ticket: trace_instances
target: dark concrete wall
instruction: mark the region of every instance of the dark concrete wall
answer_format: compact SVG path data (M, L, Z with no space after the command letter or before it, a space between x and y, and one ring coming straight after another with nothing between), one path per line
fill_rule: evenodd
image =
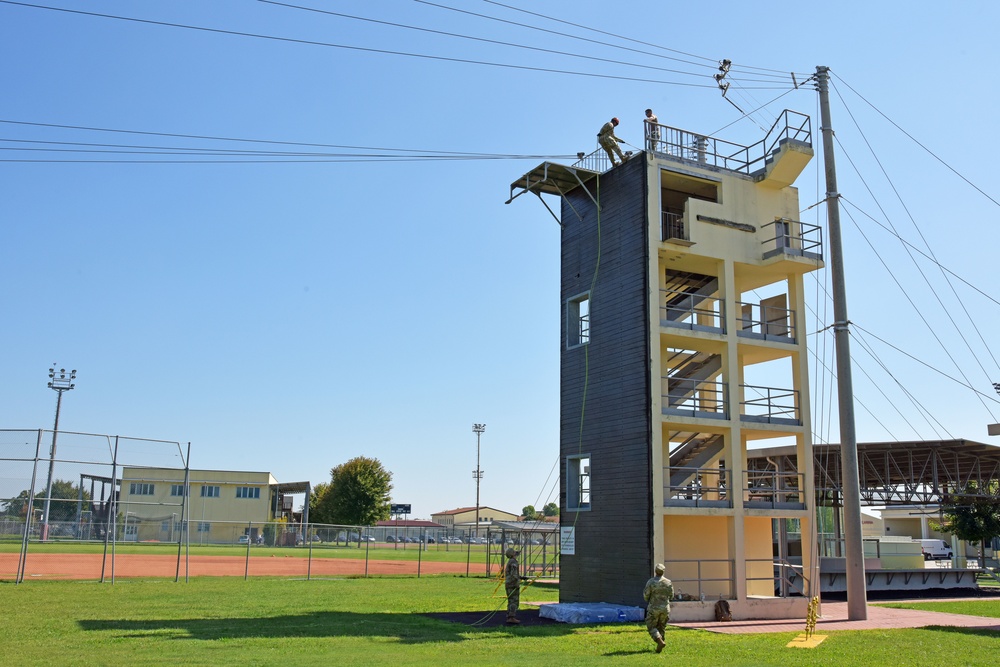
M576 528L576 554L561 556L560 599L565 602L584 601L642 605L642 587L651 574L652 517L648 295L647 165L640 155L589 184L602 206L601 213L579 188L566 197L583 220L564 201L562 206L561 287L562 306L561 365L561 523ZM581 453L591 455L591 510L575 512L566 510L566 457ZM591 289L589 345L566 349L567 300Z

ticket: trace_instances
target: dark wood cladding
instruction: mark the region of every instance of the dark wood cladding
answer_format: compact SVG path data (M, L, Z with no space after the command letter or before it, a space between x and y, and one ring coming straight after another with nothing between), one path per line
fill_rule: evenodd
M561 284L562 310L561 359L561 525L576 527L575 555L562 555L560 566L560 600L566 602L604 602L642 606L642 589L652 570L651 409L650 404L648 295L647 166L641 155L591 182L591 192L601 201L601 214L581 188L569 193L562 205ZM566 510L566 457L583 453L591 456L591 510L578 512ZM567 300L590 291L590 343L567 350Z

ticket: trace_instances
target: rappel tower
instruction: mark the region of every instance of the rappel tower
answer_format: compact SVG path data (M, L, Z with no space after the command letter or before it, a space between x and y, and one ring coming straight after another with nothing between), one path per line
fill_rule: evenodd
M798 193L792 184L813 156L810 117L786 110L762 140L748 147L662 125L647 127L646 148L612 170L601 150L569 166L546 161L512 184L510 201L524 193L559 196L561 237L561 399L560 430L562 547L560 601L641 604L642 584L661 561L679 593L701 606L726 597L741 618L805 616L807 600L819 592L803 283L804 274L823 268L821 228L799 221ZM748 450L795 445L795 469L748 470Z

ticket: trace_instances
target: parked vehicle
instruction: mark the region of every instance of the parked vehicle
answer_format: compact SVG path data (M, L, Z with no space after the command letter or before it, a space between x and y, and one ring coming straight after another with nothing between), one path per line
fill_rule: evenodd
M951 559L953 556L953 552L950 546L944 540L938 539L917 539L916 542L920 543L925 560Z

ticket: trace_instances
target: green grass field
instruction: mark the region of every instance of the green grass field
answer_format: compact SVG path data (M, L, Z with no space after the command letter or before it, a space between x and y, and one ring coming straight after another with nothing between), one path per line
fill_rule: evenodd
M1000 639L996 633L948 628L833 633L816 649L785 648L795 634L722 635L696 630L669 629L667 651L657 656L642 624L568 625L481 629L429 618L424 613L491 610L500 608L504 601L494 595L496 583L482 578L443 577L318 580L207 578L184 583L133 579L113 585L85 582L34 582L0 585L4 608L5 637L0 665L461 665L627 665L664 664L690 666L769 665L791 667L799 665L934 666L995 665ZM932 602L935 609L986 615L992 603L966 603ZM556 587L538 584L527 589L522 600L539 602L557 599Z

